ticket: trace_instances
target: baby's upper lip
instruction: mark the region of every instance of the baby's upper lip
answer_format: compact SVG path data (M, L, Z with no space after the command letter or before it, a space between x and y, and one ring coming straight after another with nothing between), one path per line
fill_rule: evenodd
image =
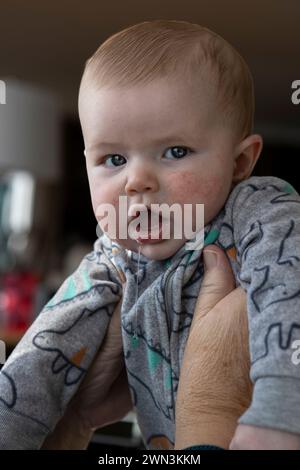
M155 209L151 208L151 204L134 204L129 208L128 212L129 217L128 218L128 223L129 223L133 220L138 217L140 212L144 210L145 211L146 210L151 212L151 216L153 214L158 214L161 219L162 217L162 215L160 210ZM136 213L135 215L129 215L130 214L131 214L134 209Z

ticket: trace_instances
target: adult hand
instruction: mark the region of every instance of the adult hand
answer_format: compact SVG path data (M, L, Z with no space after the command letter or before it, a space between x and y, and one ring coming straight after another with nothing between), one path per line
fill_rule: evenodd
M57 425L53 433L45 439L42 449L83 449L87 447L95 429L99 428L121 419L129 412L132 407L124 361L120 318L121 300L117 306L111 319L105 339L100 350L86 376L69 405L63 417Z
M234 434L238 419L250 404L252 393L252 385L249 377L250 361L248 346L248 327L246 305L246 294L242 288L235 288L235 280L228 260L224 252L213 244L204 249L205 274L196 306L193 320L182 363L176 403L176 431L175 448L179 449L200 444L213 444L227 449Z

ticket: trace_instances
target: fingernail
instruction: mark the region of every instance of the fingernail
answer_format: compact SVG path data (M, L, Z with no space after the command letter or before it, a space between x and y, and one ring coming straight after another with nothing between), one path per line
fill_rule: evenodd
M217 266L217 255L214 251L204 250L203 253L204 259L204 263L205 269L211 269Z

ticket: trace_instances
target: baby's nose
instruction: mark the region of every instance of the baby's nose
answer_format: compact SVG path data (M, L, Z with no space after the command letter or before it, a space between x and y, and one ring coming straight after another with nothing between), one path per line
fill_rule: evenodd
M158 178L156 173L153 169L140 165L138 169L132 169L129 173L125 187L125 191L127 195L132 195L136 193L150 192L154 192L158 191L159 187Z

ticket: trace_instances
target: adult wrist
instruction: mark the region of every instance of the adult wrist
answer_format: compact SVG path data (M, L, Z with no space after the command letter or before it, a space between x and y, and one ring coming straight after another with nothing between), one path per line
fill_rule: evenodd
M176 424L175 445L175 449L186 449L191 447L198 446L202 443L224 449L228 449L236 428L237 426L237 417L228 416L222 416L207 414L197 415L197 419L183 423L181 422Z

